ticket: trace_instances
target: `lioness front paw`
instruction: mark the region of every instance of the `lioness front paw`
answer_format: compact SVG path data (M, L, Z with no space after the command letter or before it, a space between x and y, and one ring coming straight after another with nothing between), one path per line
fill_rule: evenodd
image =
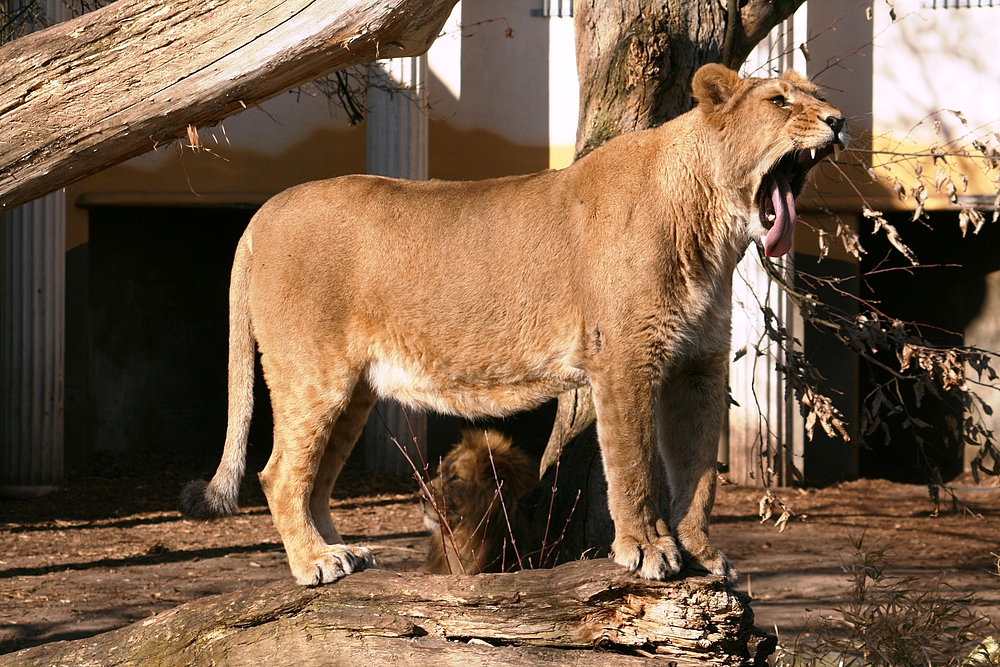
M733 563L719 550L711 546L705 546L695 554L690 554L691 564L696 567L707 571L713 574L724 577L731 584L737 584L739 580L739 574L737 569Z
M636 573L642 578L654 580L663 580L675 575L681 570L682 560L680 552L673 538L669 536L663 536L656 538L650 542L640 542L634 538L628 536L616 538L612 546L613 556L616 563L623 566Z
M315 558L302 568L293 568L293 573L298 584L308 586L316 586L337 581L347 575L367 569L377 567L376 561L370 549L358 546L338 544L328 546L319 558Z

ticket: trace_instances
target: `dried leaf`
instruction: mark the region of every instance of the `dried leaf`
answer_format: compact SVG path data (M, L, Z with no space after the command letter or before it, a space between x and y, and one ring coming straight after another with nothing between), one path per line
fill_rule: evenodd
M935 179L935 188L939 193L941 190L941 188L947 179L947 175L945 171L939 168L936 172Z
M885 230L889 242L914 265L919 265L919 260L915 254L903 241L897 229L883 218L880 212L865 207L863 212L866 217L874 219L875 225L874 231L877 232L881 229Z
M963 126L968 127L968 122L964 115L961 111L955 110L946 109L945 111L947 111L953 115L961 122Z
M959 224L963 237L966 236L970 223L973 225L973 233L977 235L985 223L985 217L977 210L969 206L962 206L959 215Z
M918 184L912 191L911 194L916 203L913 215L911 220L916 221L920 219L924 212L924 204L928 196L927 192L922 184Z
M817 261L821 261L829 255L830 248L828 235L825 230L821 229L818 232L819 257Z
M189 124L186 129L189 143L188 147L195 151L197 151L203 148L197 129L195 126Z
M907 371L914 356L915 349L907 343L898 354L901 372Z
M842 222L839 222L835 235L840 238L846 251L860 261L862 254L867 254L861 245L857 233L850 227Z
M881 408L884 397L883 392L880 390L876 392L872 402L872 406L871 411L873 415L877 415Z
M766 522L772 515L771 504L768 495L764 495L759 502L759 515L762 523Z
M806 415L805 426L805 431L809 441L812 441L813 439L815 427L818 417L815 411L811 411Z
M768 488L759 502L759 515L763 524L773 516L775 510L780 510L781 514L774 524L777 529L782 533L788 522L795 514L787 505Z

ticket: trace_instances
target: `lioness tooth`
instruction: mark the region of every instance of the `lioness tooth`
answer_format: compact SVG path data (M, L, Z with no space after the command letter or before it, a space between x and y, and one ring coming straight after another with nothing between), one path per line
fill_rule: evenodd
M815 160L816 156L816 152L817 152L815 148L810 148L811 159Z
M776 220L776 214L772 213L768 213L766 217L767 217L768 221L773 222Z
M834 160L835 160L839 159L839 155L841 151L841 147L839 143L834 143L833 147L834 151Z

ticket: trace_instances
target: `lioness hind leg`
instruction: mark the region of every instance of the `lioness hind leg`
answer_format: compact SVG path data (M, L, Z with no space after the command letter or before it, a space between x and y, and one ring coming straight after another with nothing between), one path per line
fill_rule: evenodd
M643 381L628 383L622 379L641 377L641 369L626 373L620 369L611 377L592 377L599 440L607 482L608 507L615 526L615 537L612 547L614 561L647 579L663 580L680 572L682 560L676 544L660 514L658 505L659 491L658 459L654 438L652 395L643 389L653 383Z
M708 538L709 517L714 501L717 472L718 444L725 412L727 354L723 353L697 363L689 363L682 368L672 370L663 385L657 406L658 439L668 478L671 502L671 528L687 558L697 566L736 582L739 576L736 568L722 552L710 545Z
M376 397L366 382L359 382L355 389L350 402L333 426L329 440L317 473L310 500L310 512L314 525L327 544L339 544L345 542L335 527L330 511L330 496L340 472L362 432L368 415L376 401Z
M295 386L275 382L270 385L274 416L274 442L271 456L260 477L274 523L282 539L293 575L298 583L311 586L335 581L348 574L375 565L369 549L341 544L328 544L319 531L312 517L313 493L331 435L336 423L348 408L347 391L339 392L329 389L330 383L308 382L297 376ZM324 515L329 523L325 528L335 533L327 504ZM268 376L286 378L288 375L271 372ZM353 382L345 381L340 386L351 387Z

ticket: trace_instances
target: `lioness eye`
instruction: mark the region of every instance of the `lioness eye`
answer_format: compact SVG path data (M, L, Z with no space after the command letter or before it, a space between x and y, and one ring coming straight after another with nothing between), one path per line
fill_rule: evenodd
M777 106L783 108L787 106L787 99L783 96L780 95L773 97L769 100Z

